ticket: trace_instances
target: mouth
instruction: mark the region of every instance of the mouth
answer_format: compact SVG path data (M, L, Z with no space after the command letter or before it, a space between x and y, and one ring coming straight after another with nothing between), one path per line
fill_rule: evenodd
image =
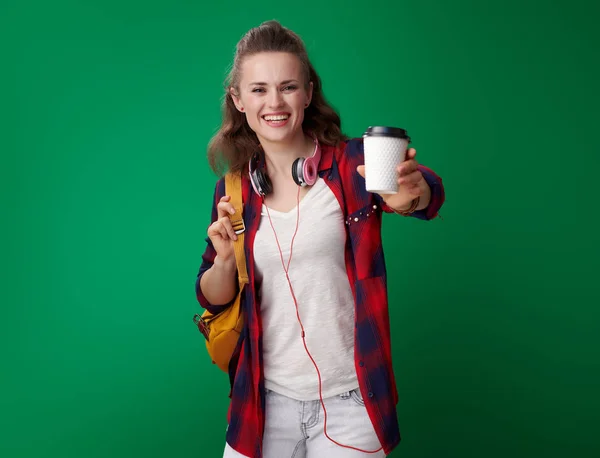
M262 118L269 126L274 127L280 127L286 124L290 117L290 113L278 113L272 114L263 115Z

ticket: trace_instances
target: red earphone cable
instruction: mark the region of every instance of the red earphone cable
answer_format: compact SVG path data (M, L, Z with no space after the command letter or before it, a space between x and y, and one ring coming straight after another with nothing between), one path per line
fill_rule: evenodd
M329 436L327 432L327 413L322 395L322 381L320 371L306 344L305 332L303 324L300 317L298 305L296 297L292 287L289 275L289 268L292 257L293 244L299 227L300 205L300 187L298 187L297 202L297 216L296 227L290 245L290 255L288 261L287 268L284 261L282 250L271 218L268 206L265 204L270 224L272 228L279 251L282 264L295 306L297 318L301 329L301 335L306 352L313 364L317 372L319 384L319 394L320 402L324 412L324 434L329 440L339 446L370 454L378 453L383 447L373 451L367 451L355 447L342 444L336 441ZM263 201L264 204L264 196Z

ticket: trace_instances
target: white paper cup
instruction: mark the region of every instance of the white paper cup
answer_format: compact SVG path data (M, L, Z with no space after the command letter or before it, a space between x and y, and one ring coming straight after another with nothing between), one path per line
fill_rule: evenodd
M373 193L384 194L394 194L398 192L398 179L397 166L405 160L407 150L410 139L405 130L399 128L380 126L370 126L363 135L365 168L366 190Z

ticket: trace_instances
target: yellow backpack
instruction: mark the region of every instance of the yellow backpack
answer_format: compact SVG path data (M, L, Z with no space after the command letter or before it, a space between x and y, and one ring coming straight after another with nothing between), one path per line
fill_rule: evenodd
M231 196L230 202L235 210L235 214L229 216L234 230L238 237L234 244L234 248L238 274L239 290L235 299L231 306L217 314L213 314L206 310L201 316L198 314L194 315L194 321L200 331L206 338L206 346L213 363L225 372L228 372L228 365L237 344L244 325L243 311L241 307L241 300L244 293L244 286L249 283L244 250L244 237L245 227L243 219L243 213L241 179L241 175L228 173L225 177L225 195Z

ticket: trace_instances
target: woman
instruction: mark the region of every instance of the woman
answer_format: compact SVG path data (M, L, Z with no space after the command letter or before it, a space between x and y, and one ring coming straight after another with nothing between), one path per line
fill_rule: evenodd
M239 42L226 87L222 126L208 147L211 166L218 174L225 170L242 173L246 254L250 284L244 297L245 327L230 366L231 392L225 457L277 458L387 456L400 440L396 411L397 393L392 366L385 269L380 232L382 211L432 220L445 200L440 177L416 162L416 151L411 148L398 168L399 193L382 196L365 191L362 139L347 139L341 132L339 115L325 102L320 79L309 60L300 37L273 20L249 31ZM222 179L216 185L211 225L196 285L197 298L202 306L215 314L229 305L236 297L237 280L233 241L236 237L228 217L234 211ZM315 162L315 177L298 166L298 159Z

